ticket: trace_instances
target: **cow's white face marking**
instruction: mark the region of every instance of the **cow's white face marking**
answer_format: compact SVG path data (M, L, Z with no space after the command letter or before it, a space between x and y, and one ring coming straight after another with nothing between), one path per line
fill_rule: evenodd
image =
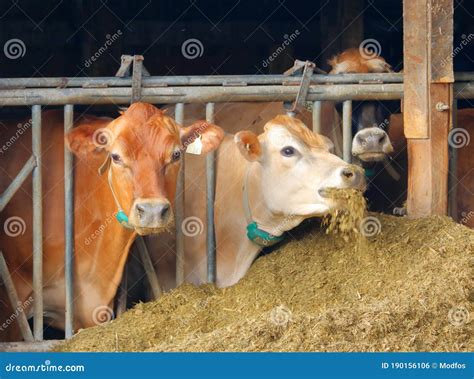
M262 166L262 188L264 201L269 210L275 214L294 215L308 217L325 215L336 205L334 201L321 195L321 190L329 188L347 188L352 187L362 189L365 185L363 174L359 168L348 164L335 155L329 152L331 143L324 143L317 147L311 146L298 136L291 132L284 125L273 125L267 129L266 133L259 138L262 144L262 155L259 160Z

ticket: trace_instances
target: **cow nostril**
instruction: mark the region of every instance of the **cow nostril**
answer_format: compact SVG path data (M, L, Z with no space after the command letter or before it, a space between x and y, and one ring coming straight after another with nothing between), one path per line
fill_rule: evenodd
M165 205L164 204L160 212L161 219L162 218L164 218L167 214L170 208L170 205L168 204Z
M352 179L354 177L354 173L351 169L345 168L347 169L343 169L341 173L344 178L348 179Z
M145 208L144 206L140 204L136 204L136 210L139 216L143 215L144 211L145 213Z
M386 136L384 133L381 137L380 136L378 140L379 144L385 143L384 142L386 138Z

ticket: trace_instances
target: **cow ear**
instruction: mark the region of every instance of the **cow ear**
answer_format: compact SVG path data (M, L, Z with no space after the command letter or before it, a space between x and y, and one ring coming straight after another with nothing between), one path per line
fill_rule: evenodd
M327 137L323 135L317 135L320 137L322 145L323 145L325 149L331 153L334 153L335 149L334 143Z
M224 131L218 126L213 124L208 123L204 121L198 121L187 127L180 128L180 134L181 142L184 148L186 148L191 144L198 138L200 138L200 145L198 154L205 154L209 152L217 149L222 141L225 135Z
M249 161L255 161L260 160L262 154L262 150L261 145L256 134L250 131L242 131L237 133L234 137L234 141L242 155Z
M92 154L100 154L110 142L111 134L110 130L106 128L101 128L88 124L82 124L70 130L65 137L65 141L70 151L80 157L86 157Z

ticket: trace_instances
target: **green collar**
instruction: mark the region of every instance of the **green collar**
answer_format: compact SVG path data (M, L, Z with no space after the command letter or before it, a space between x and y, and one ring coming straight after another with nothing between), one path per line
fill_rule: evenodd
M251 241L257 245L261 247L266 247L271 246L276 244L284 239L285 235L277 236L265 231L259 227L257 223L253 219L250 206L248 191L248 179L250 168L250 164L246 171L244 179L243 190L243 206L247 223L247 238Z
M256 222L253 222L247 225L247 235L248 239L259 246L266 247L274 245L280 242L284 239L284 234L280 236L276 236L265 231L259 228Z
M371 177L375 175L375 169L373 168L366 168L364 169L365 173L366 178L367 177Z
M128 216L125 213L122 209L119 209L115 216L117 221L124 227L128 229L134 229L134 228L129 222Z

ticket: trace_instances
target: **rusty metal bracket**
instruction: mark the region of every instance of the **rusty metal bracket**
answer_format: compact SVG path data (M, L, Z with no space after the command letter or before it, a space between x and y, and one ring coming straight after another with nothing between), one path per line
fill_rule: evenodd
M302 76L298 93L295 101L291 107L287 111L289 114L300 113L305 106L307 96L311 82L311 80L313 73L316 68L316 64L310 61L305 61L295 60L294 66L288 70L284 72L284 75L293 76L297 74L302 71Z
M123 77L130 76L130 72L132 68L132 89L131 104L135 103L141 99L141 95L142 81L143 76L150 76L148 71L143 64L144 58L142 55L122 55L121 60L121 65L115 76L118 77Z

